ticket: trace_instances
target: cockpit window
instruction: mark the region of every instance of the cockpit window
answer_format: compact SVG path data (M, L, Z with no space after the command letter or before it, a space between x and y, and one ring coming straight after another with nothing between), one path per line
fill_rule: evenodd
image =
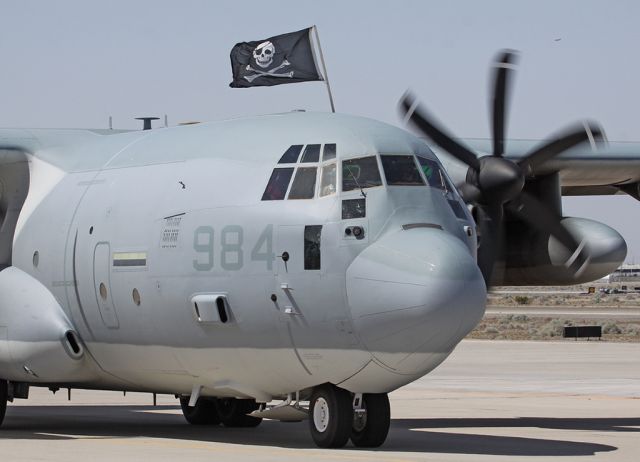
M342 191L346 192L357 189L373 187L382 185L382 183L375 156L354 159L346 160L342 162Z
M334 143L330 144L326 144L324 145L323 156L323 162L326 161L331 160L336 158L336 145L337 144Z
M283 200L285 197L289 183L293 173L294 168L275 168L273 171L269 181L262 197L262 200Z
M335 194L337 189L336 143L323 144L291 145L280 158L277 166L273 171L261 200L309 199ZM321 181L321 187L316 189L317 181ZM320 160L322 153L322 163Z
M314 163L319 161L320 149L320 144L310 144L306 146L303 154L301 162L304 163Z
M422 170L429 185L430 186L439 189L446 190L447 188L445 183L445 179L437 162L434 161L421 156L416 156L419 162Z
M407 186L423 186L424 182L416 166L413 155L391 156L382 154L381 159L386 179L388 185Z
M319 196L323 197L332 194L336 193L336 163L334 162L329 164L325 164L322 168L320 192Z
M316 177L317 167L298 167L291 189L289 193L288 199L311 199L314 197L316 181Z
M296 163L304 145L291 145L287 150L280 159L278 163L283 164Z
M430 159L425 158L418 155L417 158L421 166L421 168L429 185L434 188L442 190L449 204L457 218L463 220L468 220L467 212L465 212L464 205L460 200L455 191L457 191L448 177L438 163Z

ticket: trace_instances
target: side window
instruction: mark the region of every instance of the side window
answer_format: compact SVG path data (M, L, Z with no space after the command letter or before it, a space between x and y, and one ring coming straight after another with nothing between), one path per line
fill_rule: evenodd
M298 167L291 189L289 193L288 199L311 199L314 197L316 182L316 177L317 167Z
M287 150L280 159L278 163L283 164L296 163L304 145L291 145Z
M447 189L445 185L445 181L438 163L430 159L424 158L426 157L417 156L419 163L427 181L430 186L435 188L444 190Z
M467 220L468 218L467 213L464 208L464 204L460 200L455 188L452 184L447 176L437 162L420 156L416 156L427 181L431 187L442 190L446 197L449 205L458 219Z
M407 186L423 186L424 182L417 168L413 155L406 155L396 156L382 155L381 159L386 179L388 185Z
M462 219L467 219L467 216L462 206L458 201L453 199L449 199L448 202L453 211L457 218Z
M304 270L321 270L321 246L320 248L322 225L311 225L309 226L305 226L304 233Z
M362 188L368 188L382 185L382 183L375 156L354 159L346 160L342 162L342 191L344 192Z
M269 181L262 197L262 200L283 200L285 197L289 183L293 173L294 168L275 168L273 171Z
M320 190L320 195L321 197L333 194L336 192L336 163L330 163L322 167L321 181Z
M350 199L342 201L342 219L362 218L366 216L366 202L364 198L362 199Z

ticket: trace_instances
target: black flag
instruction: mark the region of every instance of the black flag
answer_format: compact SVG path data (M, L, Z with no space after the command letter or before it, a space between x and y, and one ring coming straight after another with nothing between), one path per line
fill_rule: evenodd
M299 31L276 36L263 40L239 43L234 46L230 54L233 76L230 86L237 88L259 86L272 86L282 84L324 80L317 67L311 41L311 27Z

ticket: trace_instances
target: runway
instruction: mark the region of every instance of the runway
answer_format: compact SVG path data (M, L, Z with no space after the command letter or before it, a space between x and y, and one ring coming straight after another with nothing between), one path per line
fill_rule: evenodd
M467 340L433 373L391 394L392 424L387 443L377 451L360 450L349 446L341 450L321 450L313 446L306 423L284 423L265 421L256 429L228 429L221 427L197 427L186 424L172 396L158 396L158 407L153 407L151 395L85 391L73 391L72 402L67 402L66 392L60 391L54 396L46 390L31 388L31 398L10 404L0 438L0 452L6 461L140 461L213 460L236 461L296 461L301 459L346 461L477 461L481 460L564 461L580 460L635 461L640 450L640 343L574 342L532 342Z
M529 317L551 317L601 319L616 319L628 321L640 321L640 308L636 307L608 307L604 306L596 307L566 307L562 306L558 307L528 305L524 306L488 306L486 310L486 315L494 316L507 315L519 315L523 314Z

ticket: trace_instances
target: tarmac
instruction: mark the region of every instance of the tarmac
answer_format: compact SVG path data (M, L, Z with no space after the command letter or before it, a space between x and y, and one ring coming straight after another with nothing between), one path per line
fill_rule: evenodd
M438 369L425 377L390 394L393 421L387 442L377 450L362 450L349 446L340 450L322 450L314 446L305 423L283 423L266 420L255 429L234 429L190 426L184 420L173 396L158 396L158 406L152 406L152 396L145 394L73 390L70 403L64 389L53 395L47 389L31 388L30 400L17 400L9 406L3 427L0 431L0 452L3 461L141 461L212 460L235 461L322 461L326 460L345 461L538 461L637 461L640 453L640 343L608 343L600 341L572 341L544 342L465 340Z

